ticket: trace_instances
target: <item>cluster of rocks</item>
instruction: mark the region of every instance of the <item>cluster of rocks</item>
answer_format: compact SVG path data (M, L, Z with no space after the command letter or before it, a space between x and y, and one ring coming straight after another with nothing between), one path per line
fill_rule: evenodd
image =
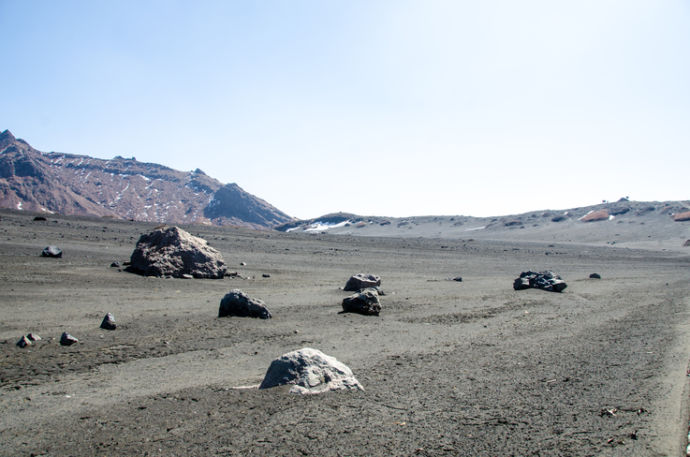
M522 290L530 288L535 288L555 292L562 292L567 286L564 280L558 275L551 271L536 272L530 271L522 272L519 277L514 280L513 286L514 290Z
M358 273L350 277L343 288L344 291L354 291L355 293L343 299L342 306L344 313L356 313L366 315L373 315L378 316L381 310L381 305L379 299L379 295L385 295L381 288L381 279L378 275Z
M42 339L40 336L34 333L28 333L20 338L17 342L16 345L21 348L23 348L32 345L34 342L39 341Z
M16 344L19 348L24 348L33 344L38 341L43 340L40 336L34 333L28 333L19 339ZM114 317L111 313L107 313L104 317L99 328L107 330L115 330L117 327ZM80 341L77 338L67 332L62 332L59 342L62 346L70 346Z

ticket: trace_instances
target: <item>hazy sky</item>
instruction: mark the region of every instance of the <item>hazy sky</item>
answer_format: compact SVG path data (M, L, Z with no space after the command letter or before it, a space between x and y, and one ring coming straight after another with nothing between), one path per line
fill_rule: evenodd
M184 170L199 168L223 182L234 182L293 216L305 219L340 210L369 215L496 215L588 205L625 196L635 200L688 199L690 163L690 2L686 0L547 0L463 1L406 0L86 1L0 0L2 67L0 74L0 130L8 129L38 149L110 158L120 155Z

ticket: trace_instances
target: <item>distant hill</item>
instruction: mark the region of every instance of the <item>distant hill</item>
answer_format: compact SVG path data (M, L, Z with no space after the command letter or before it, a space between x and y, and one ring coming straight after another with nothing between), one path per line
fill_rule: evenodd
M182 172L157 164L119 157L109 160L56 152L44 153L33 148L26 141L15 138L8 129L0 134L0 207L31 211L63 214L104 216L143 221L174 223L208 223L218 225L232 225L259 228L269 228L289 222L292 218L266 202L248 193L235 184L224 184L197 169L191 172Z
M493 217L449 216L422 216L399 218L372 216L363 216L347 213L333 213L318 218L300 221L291 221L275 228L281 231L299 233L392 237L479 240L588 244L651 249L681 250L690 253L690 201L643 202L633 201L624 198L619 201L569 209L532 211L527 213Z

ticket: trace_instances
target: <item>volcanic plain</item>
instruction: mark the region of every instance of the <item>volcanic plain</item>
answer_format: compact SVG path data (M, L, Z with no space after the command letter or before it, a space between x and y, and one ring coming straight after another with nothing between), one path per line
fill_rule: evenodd
M560 456L685 456L688 428L688 358L690 354L690 247L683 248L680 238L657 248L648 238L625 246L591 242L591 234L572 233L567 242L524 236L530 229L515 231L512 239L490 240L474 231L444 239L442 231L431 237L361 236L265 231L207 226L182 226L220 251L233 275L217 280L152 278L129 273L110 264L127 261L139 237L155 225L110 219L46 215L46 221L33 221L34 214L3 209L0 214L0 450L2 456ZM256 389L272 360L284 353L305 347L316 348L348 365L365 389L303 396L288 393L288 388ZM382 276L382 309L379 317L340 313L345 281L356 272ZM236 287L264 301L274 317L269 320L217 316L220 298ZM512 282L524 270L556 271L569 285L561 294L536 289L513 291ZM42 258L39 253L50 244L63 249L63 258ZM118 328L112 332L98 328L106 312L114 315ZM43 338L24 349L14 344L30 331ZM80 342L69 347L58 344L63 331L75 336ZM674 238L687 234L674 225ZM625 230L625 223L615 229L625 238Z

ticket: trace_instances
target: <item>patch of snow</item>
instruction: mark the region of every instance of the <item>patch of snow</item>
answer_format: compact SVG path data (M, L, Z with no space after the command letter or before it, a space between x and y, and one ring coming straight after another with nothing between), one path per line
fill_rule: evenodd
M468 231L473 231L482 230L486 228L486 225L484 226L473 227L465 229L466 233Z
M23 202L18 202L16 206L17 210L23 210Z
M346 220L339 223L316 222L312 224L305 228L301 227L297 227L286 230L289 232L299 230L301 229L306 232L316 232L325 231L331 229L343 227L348 224L352 224L352 221Z
M609 221L614 219L615 217L614 215L610 215L608 221L609 219Z

